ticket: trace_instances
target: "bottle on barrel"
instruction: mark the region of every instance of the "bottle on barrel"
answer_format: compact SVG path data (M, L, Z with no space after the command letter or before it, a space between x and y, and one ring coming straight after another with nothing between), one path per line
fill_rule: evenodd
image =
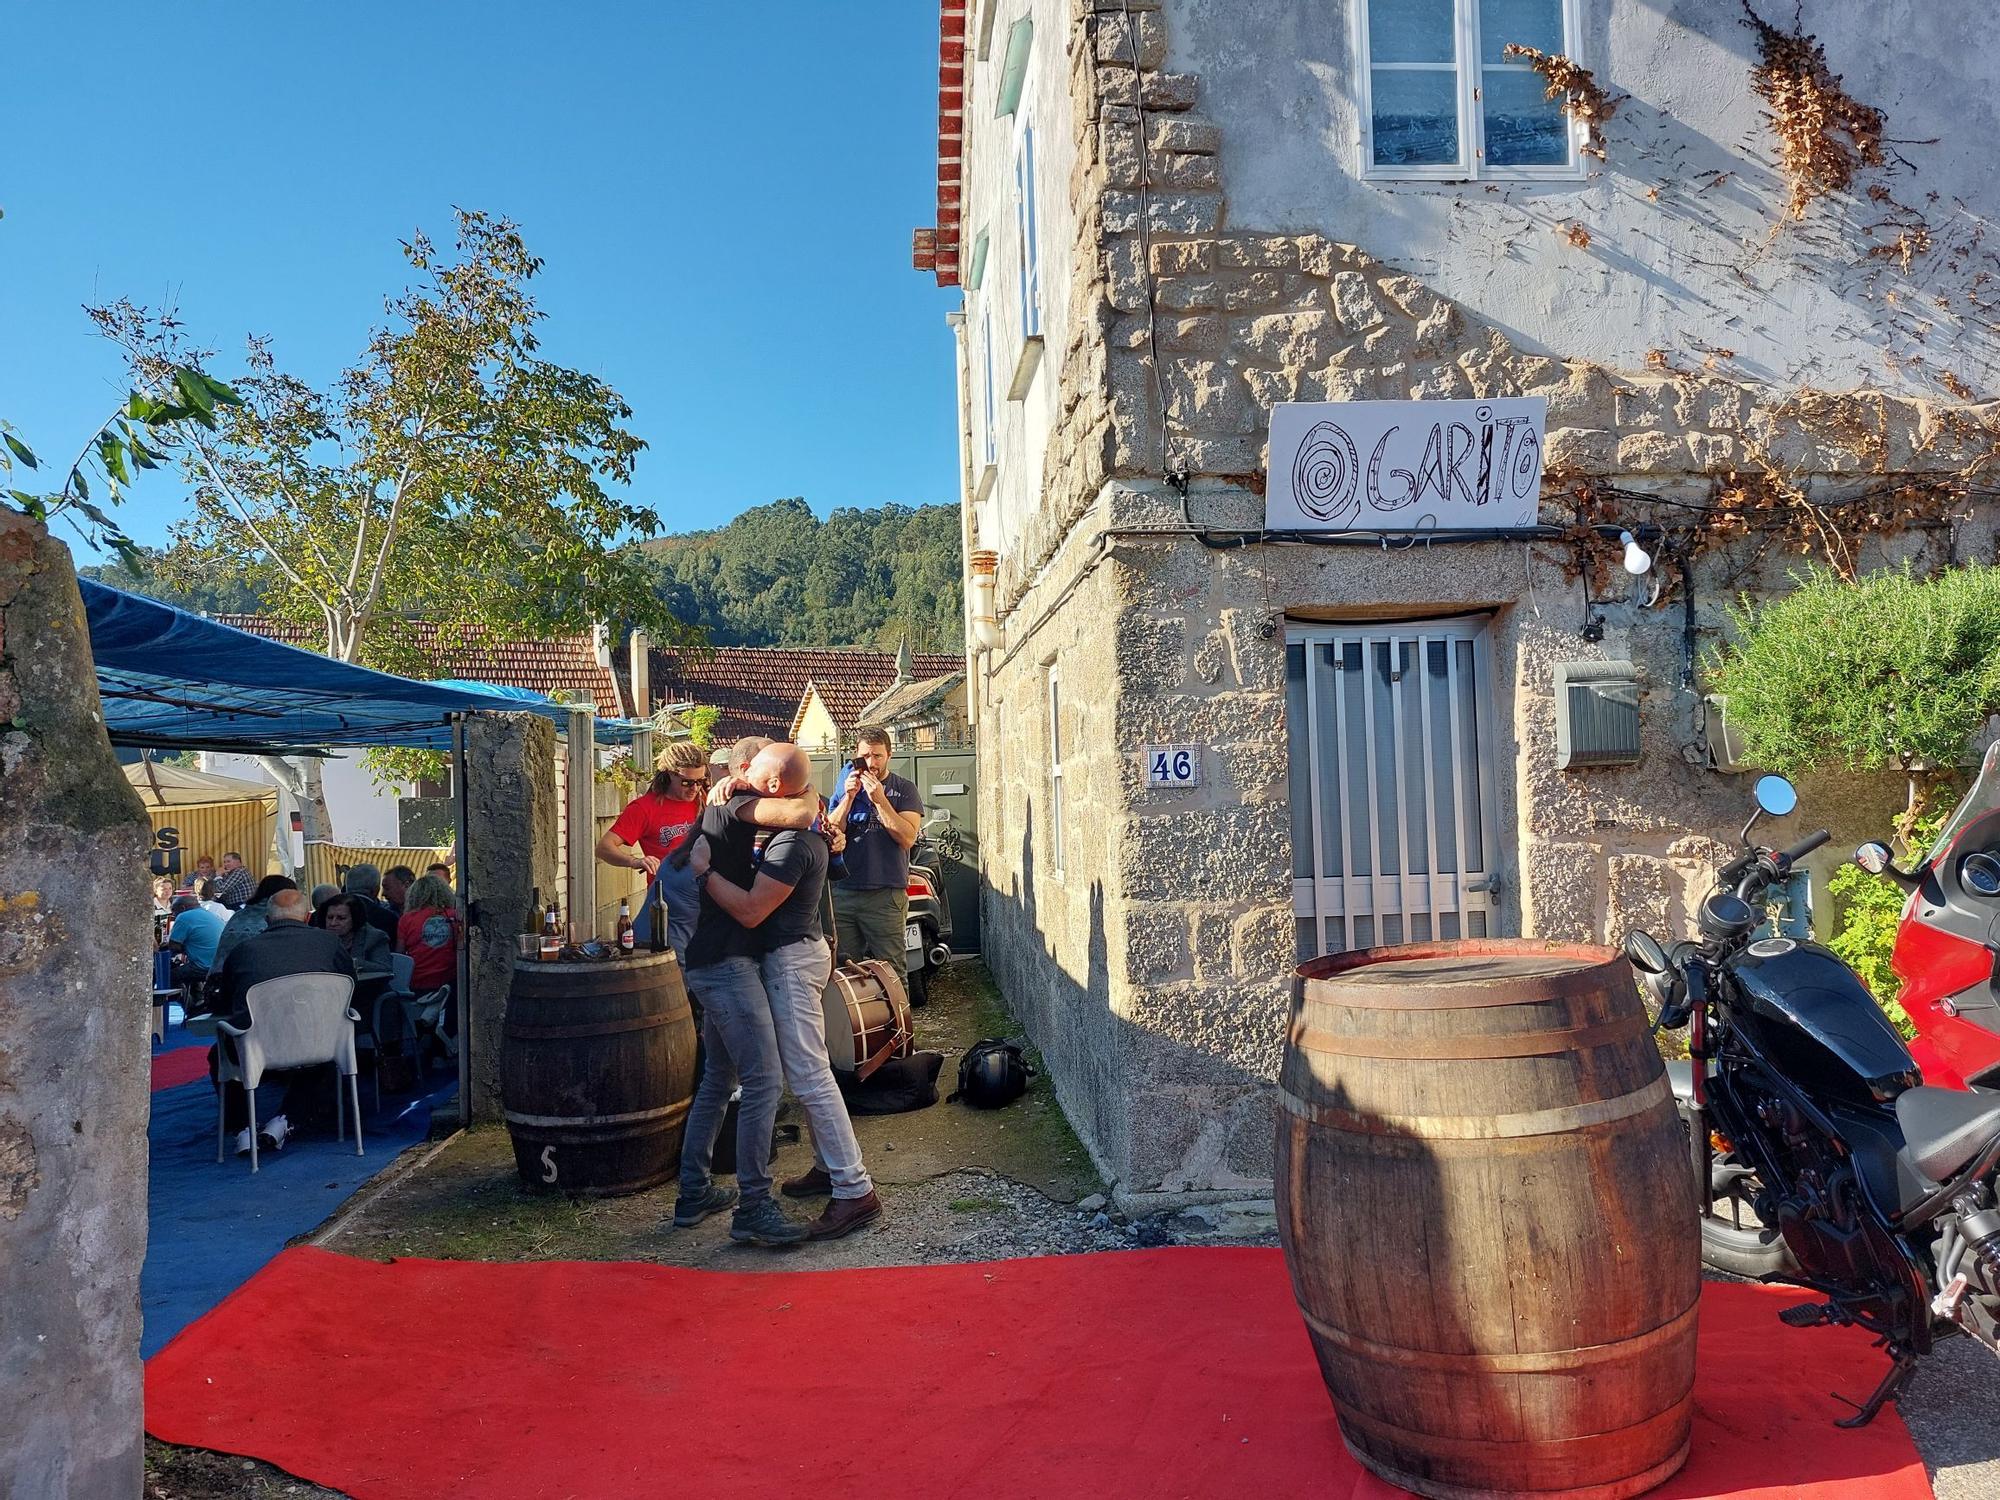
M621 954L630 956L635 950L635 932L629 909L629 899L620 898L615 937L617 946Z
M662 889L662 883L656 880L650 889L648 897L649 933L649 946L653 953L665 953L669 948L669 928L668 913Z
M546 963L560 959L562 947L562 932L559 907L559 902L552 900L546 908L540 944L540 959Z
M539 887L533 887L531 891L531 902L524 919L522 931L531 936L540 937L546 917L540 898Z

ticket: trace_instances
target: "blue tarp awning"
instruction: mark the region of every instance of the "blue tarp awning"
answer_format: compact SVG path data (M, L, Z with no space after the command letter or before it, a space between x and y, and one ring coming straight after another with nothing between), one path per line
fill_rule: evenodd
M538 712L566 730L570 709L536 693L472 683L422 683L339 661L245 632L145 597L80 578L105 720L112 744L136 747L272 753L378 746L450 749L449 714L470 712ZM628 720L598 719L595 737L599 744L625 744L646 725Z

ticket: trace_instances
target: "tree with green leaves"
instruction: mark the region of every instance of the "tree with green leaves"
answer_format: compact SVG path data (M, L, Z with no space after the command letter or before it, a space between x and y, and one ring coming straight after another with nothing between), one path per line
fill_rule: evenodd
M403 620L418 618L500 634L574 632L602 620L642 626L661 643L683 643L692 637L654 590L655 567L630 541L659 532L658 515L611 492L630 481L643 442L626 428L631 409L606 381L541 357L532 280L543 267L510 221L461 210L451 251L418 234L402 247L413 274L355 364L322 390L281 369L269 341L252 337L237 400L223 403L205 378L182 389L196 416L163 445L179 463L193 502L160 566L167 584L232 582L259 592L269 612L316 628L328 655L397 672L427 669ZM156 388L170 369L203 370L213 353L193 346L178 320L122 301L90 310L100 330L122 348L141 388ZM287 777L313 824L325 828L314 761Z
M178 430L185 424L214 427L214 412L241 404L234 390L191 367L164 359L149 375L151 389L136 389L91 435L64 472L62 486L52 493L29 488L29 474L41 469L41 460L6 421L0 419L0 488L15 507L46 524L66 519L88 546L115 551L123 568L139 570L145 567L144 551L126 534L106 507L119 505L138 473L161 467ZM90 483L94 474L99 488L94 494Z

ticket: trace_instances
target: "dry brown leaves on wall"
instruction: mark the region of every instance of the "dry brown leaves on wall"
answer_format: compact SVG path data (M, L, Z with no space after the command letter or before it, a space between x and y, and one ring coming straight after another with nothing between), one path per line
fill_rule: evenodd
M1593 73L1565 55L1546 53L1529 46L1509 42L1504 48L1504 56L1522 58L1546 83L1546 98L1563 100L1565 114L1586 126L1587 141L1580 149L1582 154L1608 160L1602 126L1616 113L1620 99L1609 94L1596 80Z
M1788 215L1801 220L1814 199L1847 191L1860 167L1881 165L1884 116L1879 110L1855 100L1842 89L1840 76L1831 71L1823 48L1813 36L1797 31L1783 31L1766 22L1743 0L1745 23L1756 33L1761 61L1751 71L1752 87L1768 106L1767 116L1777 143L1778 164L1789 185Z
M1587 228L1580 223L1566 222L1554 226L1556 233L1575 249L1587 249L1591 243L1591 236Z

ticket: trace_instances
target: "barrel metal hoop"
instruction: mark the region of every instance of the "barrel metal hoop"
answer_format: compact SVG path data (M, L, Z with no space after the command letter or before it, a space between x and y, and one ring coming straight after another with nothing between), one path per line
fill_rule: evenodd
M1344 1428L1350 1425L1364 1434L1384 1437L1404 1448L1415 1448L1433 1455L1472 1458L1506 1455L1513 1463L1530 1454L1558 1455L1565 1449L1622 1437L1630 1444L1633 1435L1681 1426L1690 1420L1693 1404L1692 1389L1667 1408L1626 1426L1558 1438L1524 1439L1455 1437L1407 1427L1356 1411L1345 1401L1336 1405L1337 1418ZM1564 1489L1563 1494L1579 1493L1578 1489Z
M655 1028L672 1024L683 1018L680 1012L666 1012L659 1014L599 1022L548 1026L508 1023L505 1028L505 1037L523 1040L553 1040L605 1036Z
M680 1118L688 1114L692 1099L650 1109L602 1115L551 1116L529 1114L512 1110L503 1110L503 1118L507 1123L535 1128L592 1128Z
M1571 1029L1440 1037L1397 1037L1374 1035L1343 1035L1305 1027L1302 1019L1291 1026L1290 1041L1300 1050L1310 1054L1420 1060L1460 1060L1499 1059L1560 1054L1643 1040L1650 1026L1643 1012L1637 1012L1611 1021Z
M1418 1474L1399 1468L1360 1447L1343 1431L1343 1446L1361 1464L1389 1482L1416 1494L1423 1494L1434 1500L1492 1500L1497 1491L1487 1484L1458 1485L1442 1481L1430 1474ZM1656 1488L1682 1468L1691 1451L1691 1435L1684 1437L1674 1452L1662 1461L1638 1473L1621 1479L1565 1488L1557 1493L1565 1500L1628 1500Z
M1436 1140L1494 1139L1551 1134L1589 1128L1638 1115L1664 1103L1671 1106L1671 1086L1663 1073L1644 1087L1612 1098L1528 1112L1479 1116L1422 1116L1361 1113L1333 1106L1309 1104L1282 1090L1279 1094L1286 1111L1308 1122L1355 1134L1411 1137Z
M1665 1323L1622 1341L1570 1349L1483 1354L1427 1351L1379 1343L1333 1326L1301 1305L1301 1314L1314 1332L1337 1349L1372 1363L1469 1373L1524 1374L1568 1371L1580 1367L1618 1361L1693 1334L1698 1314L1698 1302Z

